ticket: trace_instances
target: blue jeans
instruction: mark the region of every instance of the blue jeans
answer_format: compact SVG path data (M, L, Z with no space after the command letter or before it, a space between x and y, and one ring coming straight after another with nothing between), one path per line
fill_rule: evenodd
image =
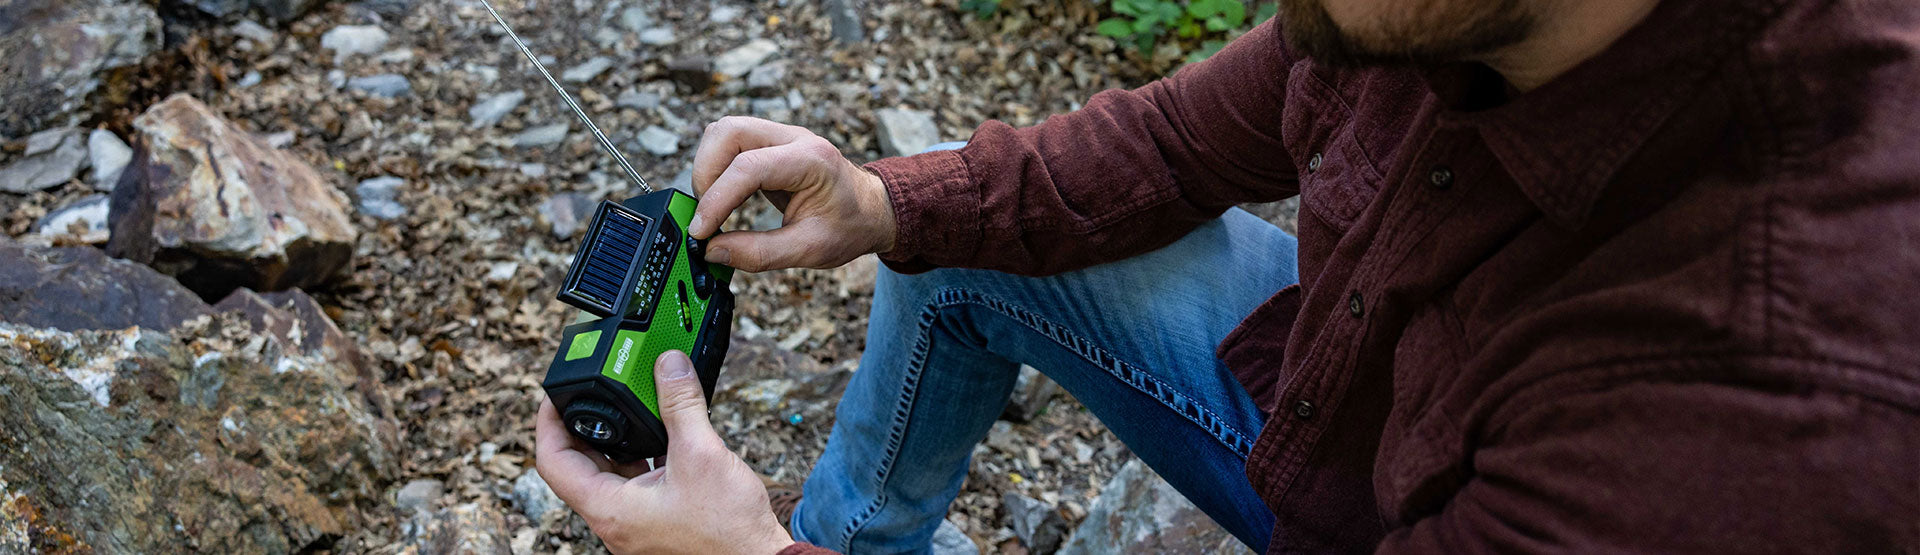
M790 523L796 539L847 553L924 552L966 477L970 456L1005 406L1023 362L1045 373L1087 407L1145 462L1216 521L1257 552L1266 548L1274 518L1245 477L1245 460L1265 418L1213 350L1252 309L1284 287L1297 282L1295 238L1237 208L1165 248L1121 261L1040 279L982 270L944 269L908 276L882 269L878 274L865 354L840 403L828 446L803 488L803 497Z

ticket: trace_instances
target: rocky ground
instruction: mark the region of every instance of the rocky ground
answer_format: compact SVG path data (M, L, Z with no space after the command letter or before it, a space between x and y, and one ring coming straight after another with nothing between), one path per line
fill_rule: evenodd
M106 53L87 75L53 74L38 85L73 98L0 112L0 232L52 269L45 246L104 245L108 254L156 267L208 302L225 300L234 287L306 289L312 299L260 301L255 312L336 331L367 378L327 382L363 397L349 417L378 422L363 439L391 447L359 456L359 486L306 477L307 494L267 521L323 504L332 512L271 541L192 544L369 553L472 551L591 553L600 545L533 474L531 420L542 394L538 384L570 311L552 299L592 204L631 195L632 188L530 71L477 1L372 0L320 5L300 16L274 17L312 2L167 1L148 16L130 15L146 4L98 0L40 13L0 0L0 15L109 21L135 31L89 51ZM1101 16L1090 2L1007 1L993 20L963 15L952 0L745 3L680 0L502 0L496 4L650 180L682 188L702 125L727 114L752 115L808 127L860 162L964 138L986 118L1024 125L1075 108L1097 90L1138 85L1162 72L1178 54L1132 57L1089 30ZM749 465L778 481L799 484L825 443L838 393L861 356L875 264L871 257L835 270L791 270L739 276L735 348L715 400L714 422ZM1094 537L1128 507L1152 507L1169 494L1135 461L1131 486L1108 480L1134 459L1073 399L1036 379L982 446L941 541L1001 552L1113 549ZM172 335L151 341L144 367L181 368L161 381L191 383L206 352L246 351L255 367L295 355L203 339L245 327L215 313L248 300L188 307L156 324L136 316L77 323L22 321L44 308L22 303L45 283L23 273L0 298L0 331L0 354L61 351L76 360L114 355L91 346L129 340L103 332L54 331L135 326ZM34 503L32 476L0 456L0 546L58 547L61 533L87 544L88 532L21 516L62 511L55 494ZM228 215L226 192L243 185L267 207L257 242L236 246L218 222L168 220L186 212ZM211 431L140 452L147 457L226 447ZM268 465L256 454L239 458L273 477L327 461L297 454ZM729 224L736 228L772 228L779 214L757 198ZM1220 533L1194 523L1195 543L1162 542L1156 549L1214 549ZM1290 228L1291 208L1268 205L1261 213ZM0 24L0 46L18 43L24 28ZM49 355L8 371L64 368ZM4 89L10 104L36 82L15 80ZM107 395L101 409L126 410L133 399ZM1 410L26 422L43 422L46 414ZM261 183L284 183L288 192L262 193ZM165 194L143 183L176 183ZM13 402L24 389L0 389Z

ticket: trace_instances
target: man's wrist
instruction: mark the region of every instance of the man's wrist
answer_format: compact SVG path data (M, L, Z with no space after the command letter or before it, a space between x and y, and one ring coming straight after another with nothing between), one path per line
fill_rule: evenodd
M880 175L864 167L856 166L864 203L862 213L868 216L874 224L874 253L886 253L892 251L897 243L898 229L898 220L886 185Z

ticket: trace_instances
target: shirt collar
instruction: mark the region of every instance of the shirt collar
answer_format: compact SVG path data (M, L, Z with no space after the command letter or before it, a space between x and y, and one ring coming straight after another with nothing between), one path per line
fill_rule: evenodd
M1584 225L1596 201L1623 164L1691 98L1730 54L1746 42L1779 7L1781 0L1667 0L1607 49L1549 83L1490 108L1473 110L1489 103L1487 96L1507 94L1498 76L1483 66L1456 65L1427 72L1428 84L1448 109L1439 116L1439 125L1473 127L1521 190L1553 221L1572 230Z

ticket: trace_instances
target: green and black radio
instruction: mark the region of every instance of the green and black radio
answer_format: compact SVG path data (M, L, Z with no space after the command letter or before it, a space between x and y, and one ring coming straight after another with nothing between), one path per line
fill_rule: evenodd
M687 233L697 199L675 189L655 192L564 89L492 6L481 1L522 53L628 176L645 194L618 202L603 202L594 215L557 298L581 311L579 318L564 328L561 344L542 384L568 431L615 461L626 462L665 455L668 438L655 389L654 363L661 354L676 349L689 355L709 401L727 350L733 321L732 268L705 262L704 243Z

